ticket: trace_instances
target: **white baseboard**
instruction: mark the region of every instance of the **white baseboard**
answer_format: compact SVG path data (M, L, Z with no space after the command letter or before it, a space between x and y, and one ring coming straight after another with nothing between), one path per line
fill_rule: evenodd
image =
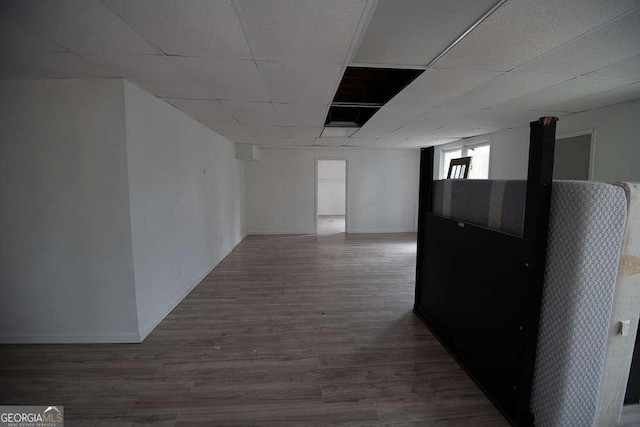
M62 344L85 343L140 343L140 336L136 333L108 334L101 334L60 334L32 335L28 334L8 335L4 335L0 336L0 344Z
M412 228L407 229L368 229L348 230L347 233L358 234L376 234L399 233L413 233L417 232Z
M250 231L246 234L249 235L312 235L316 234L315 231L304 232L296 231Z

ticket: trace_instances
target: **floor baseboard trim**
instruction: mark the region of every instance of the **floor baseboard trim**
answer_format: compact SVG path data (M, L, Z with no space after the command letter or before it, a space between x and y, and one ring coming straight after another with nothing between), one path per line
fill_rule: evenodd
M6 335L0 336L0 344L63 344L86 343L140 343L140 336L136 333L123 333L121 334L63 334L13 335Z
M146 338L176 307L180 302L218 266L233 250L237 245L241 243L245 236L244 236L234 244L221 259L214 263L212 267L206 273L184 288L180 293L167 307L162 313L164 313L159 316L152 322L145 326L139 325L139 342L143 342Z

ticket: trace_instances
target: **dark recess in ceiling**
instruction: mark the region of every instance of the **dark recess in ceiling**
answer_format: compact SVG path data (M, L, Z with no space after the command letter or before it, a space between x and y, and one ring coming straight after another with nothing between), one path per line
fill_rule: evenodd
M385 104L408 85L424 71L422 70L408 69L375 68L357 67L347 67L335 95L325 122L325 126L360 127L367 121Z

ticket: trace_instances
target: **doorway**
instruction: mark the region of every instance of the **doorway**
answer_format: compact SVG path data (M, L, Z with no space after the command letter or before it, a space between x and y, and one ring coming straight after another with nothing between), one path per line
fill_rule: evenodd
M347 161L344 159L316 159L316 230L317 234L337 234L346 232L347 214Z
M594 139L594 135L592 131L584 131L584 132L561 136L557 136L555 146L554 159L553 180L588 180L592 179L593 145Z

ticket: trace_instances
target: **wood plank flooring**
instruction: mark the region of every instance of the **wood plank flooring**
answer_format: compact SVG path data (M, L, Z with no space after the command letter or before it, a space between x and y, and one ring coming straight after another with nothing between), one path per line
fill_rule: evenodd
M67 425L129 425L144 424L189 426L260 425L507 425L503 418L412 312L415 260L415 234L344 235L336 234L324 236L249 236L140 344L62 345L16 345L0 347L0 404L64 404Z

